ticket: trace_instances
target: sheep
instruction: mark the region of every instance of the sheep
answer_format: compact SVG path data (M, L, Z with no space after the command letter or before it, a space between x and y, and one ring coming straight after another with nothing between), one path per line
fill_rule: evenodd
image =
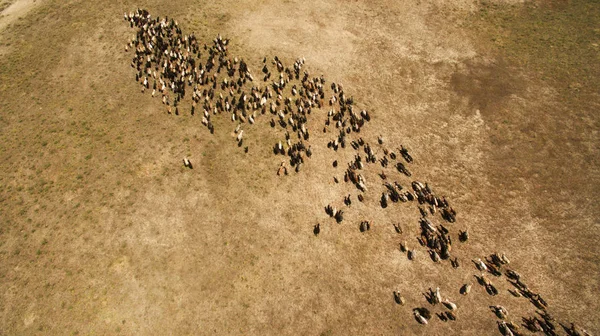
M499 253L495 253L490 255L489 260L487 259L485 260L492 264L498 267L500 267L503 265L499 255L497 254Z
M488 270L490 273L496 276L500 276L503 274L492 264L487 264Z
M243 136L244 130L240 130L240 131L237 136L236 139L238 143L241 143L243 139Z
M541 296L540 294L535 294L533 299L534 299L540 303L545 307L540 309L544 309L547 308L548 304L546 302Z
M388 161L387 156L384 156L381 160L380 158L380 163L382 167L387 168L389 164L389 159Z
M410 177L412 175L405 166L401 162L397 162L396 165L397 170L401 173L402 173L408 177Z
M277 174L278 176L282 174L283 173L284 175L288 175L287 167L285 167L285 162L282 161L279 168L278 167Z
M421 324L428 324L428 320L424 317L421 314L418 309L415 309L414 311L414 315L417 321Z
M413 160L412 156L409 154L407 149L402 145L401 144L401 148L399 150L401 154L407 163L411 163Z
M589 332L573 323L571 323L570 327L567 326L561 323L561 325L565 331L570 336L592 336Z
M506 276L511 279L516 280L520 280L520 274L515 271L509 269L509 270L506 271Z
M457 310L457 305L449 300L447 297L442 303L447 309L452 311Z
M382 208L387 208L388 204L387 202L388 198L388 197L387 193L382 193L381 200L380 199L380 204Z
M370 230L370 222L368 221L362 221L359 226L360 232L364 232Z
M508 322L506 322L506 326L513 332L515 336L521 336L521 334L517 331L519 330L519 326L510 321Z
M522 297L522 295L519 291L512 289L508 289L509 293L515 297Z
M533 333L542 331L542 329L539 324L540 321L537 318L533 317L529 318L525 317L522 317L523 322L523 326Z
M456 220L456 212L454 209L450 208L443 208L441 211L442 218L447 221L451 223L454 223Z
M465 295L469 294L470 291L472 286L471 284L465 284L461 287L460 292L460 294Z
M313 231L314 235L317 236L320 232L320 224L318 223L314 226Z
M285 155L285 151L284 149L281 141L280 141L275 145L274 149L274 153L277 154Z
M488 283L485 287L488 294L492 296L498 295L498 291L496 287L491 283Z
M438 263L440 262L440 257L438 253L434 250L431 250L429 251L431 259L435 262Z
M436 233L437 231L437 230L433 225L430 220L424 217L422 217L419 221L420 224L422 229L427 232Z
M543 321L537 319L540 325L544 331L551 334L555 334L554 330L556 329L555 324L554 326L555 321L553 317L547 312L544 310L536 312L542 317Z
M479 271L488 271L488 268L484 262L479 258L475 260L473 260L473 262L476 266Z
M547 304L546 303L539 295L540 294L535 294L531 296L530 300L532 304L533 304L539 309L545 310L547 308Z
M440 288L438 287L437 286L435 291L433 291L430 289L432 296L432 297L434 304L441 303L442 300L440 292Z
M490 309L495 313L498 318L502 319L506 319L508 312L503 306L497 305L495 306L490 306Z
M364 183L362 182L364 181L358 181L356 184L357 187L360 191L365 192L366 192L367 189Z
M404 305L406 301L404 297L398 291L394 291L393 293L395 302L400 305Z
M504 336L514 336L514 334L510 328L508 326L505 321L500 322L499 320L497 323L500 331Z
M183 158L184 167L191 169L193 169L193 167L191 161L186 157Z
M469 235L468 230L464 230L466 231L459 231L459 241L464 242L465 242L469 239Z
M333 217L334 216L336 211L335 207L332 207L329 203L325 208L325 212L331 217Z
M367 121L371 121L369 120L371 119L369 114L366 110L362 110L360 113L362 118Z
M343 220L343 210L339 210L337 211L336 211L334 216L337 223L341 223Z

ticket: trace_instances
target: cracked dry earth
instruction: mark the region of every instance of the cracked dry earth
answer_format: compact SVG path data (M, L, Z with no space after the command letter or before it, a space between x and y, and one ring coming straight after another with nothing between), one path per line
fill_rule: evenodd
M537 317L544 324L543 309L552 315L556 333L565 336L571 321L597 335L600 316L595 296L599 283L597 183L598 176L597 96L575 112L561 99L560 92L525 67L511 62L471 30L467 19L481 4L474 2L381 1L259 2L93 3L46 1L24 18L2 29L2 47L9 45L2 63L1 201L0 334L350 334L497 335L506 330L490 306L501 305L509 312L504 320L519 326L518 333L531 334L521 318ZM306 120L312 156L302 153L304 164L297 174L289 164L289 156L273 155L273 147L289 132L294 143L299 141L291 126L268 125L279 116L257 110L255 123L243 122L243 145L238 148L232 112L209 113L214 135L202 124L202 101L191 116L191 86L178 106L179 114L168 114L159 94L151 99L152 85L142 95L130 63L134 53L122 47L136 35L122 16L137 8L147 8L152 15L177 19L183 34L194 32L198 41L211 47L217 34L229 39L227 57L244 59L255 79L243 85L246 94L253 85L265 89L274 80L262 81L263 56L276 81L279 77L272 57L291 69L298 57L307 59L301 70L325 79L323 108L314 108ZM330 107L331 83L341 84L356 113L364 109L371 116L358 133L348 133L346 148L330 149L326 144L339 138L334 119L323 133L329 109L341 110L339 102ZM355 150L350 142L363 138L378 159L355 171L367 180L364 194L343 176L358 152L366 160L365 145ZM444 239L442 224L452 239L450 257L435 263L425 247L417 242L435 231L438 242ZM380 204L385 182L394 181L420 199ZM455 320L445 322L437 315L452 309L428 302L423 294L439 286L442 297L456 303ZM511 263L498 266L501 276L478 270L473 261L497 253L505 253ZM509 283L509 269L518 272L523 283L544 299L517 297L508 292L520 286ZM431 215L432 203L441 205L443 195L457 215L453 223L443 220L444 205ZM345 212L339 224L323 210L329 204ZM414 308L427 308L432 314L425 326L415 317ZM420 221L419 201L435 228L430 229ZM385 149L395 153L387 168L379 164ZM397 149L405 146L415 161L408 164ZM281 160L288 162L289 175L276 175ZM411 261L398 245L403 241L416 256ZM477 282L482 273L493 283L494 290ZM195 168L187 170L180 161L188 157ZM464 283L473 285L468 295L459 293ZM469 241L460 242L458 234L468 229ZM414 181L426 182L432 193L425 191ZM411 176L395 168L401 161ZM394 291L401 293L403 304L396 303ZM342 200L350 193L352 202L348 207ZM291 96L289 85L281 96ZM201 49L203 65L208 51ZM458 269L450 264L458 257Z

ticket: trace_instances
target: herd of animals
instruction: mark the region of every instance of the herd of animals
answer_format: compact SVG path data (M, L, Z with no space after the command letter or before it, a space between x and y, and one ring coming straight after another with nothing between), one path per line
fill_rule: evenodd
M333 204L327 204L323 210L338 223L344 222L344 210L356 201L363 202L368 193L381 194L378 204L384 209L396 204L416 204L420 217L418 243L427 253L432 263L449 262L453 268L468 267L451 254L457 245L452 237L456 236L460 245L469 241L468 229L453 234L451 228L457 219L457 213L444 196L437 195L428 184L415 180L405 186L393 179L395 175L410 179L413 160L408 148L388 145L381 135L371 143L360 135L361 130L372 118L366 109L357 108L353 98L345 93L343 86L337 83L327 85L324 76L313 77L304 69L305 59L297 59L290 68L279 58L263 59L260 78L253 75L244 60L228 56L229 40L217 35L210 45L200 43L193 34L185 35L175 19L151 17L147 10L139 9L124 15L124 19L138 32L125 47L125 51L135 50L131 64L142 92L149 91L152 97L160 97L168 114L184 114L182 102L187 94L192 100L186 113L199 114L203 125L212 133L216 132L212 120L226 113L234 124L235 142L248 153L248 146L244 146L244 128L265 119L269 127L281 129L283 139L273 145L273 154L284 157L276 171L277 175L288 175L292 169L297 173L312 154L308 119L312 116L324 119L322 132L333 136L326 146L332 151L354 150L353 160L346 163L343 178L333 177L335 183L350 183L355 187L356 196L349 194ZM506 279L512 287L508 292L515 297L529 300L537 310L535 315L523 317L517 322L511 321L508 310L500 305L490 306L490 316L497 317L498 331L504 335L523 335L525 331L550 335L591 335L576 324L557 322L548 311L548 304L540 294L529 288L519 274L509 267L510 261L505 254L494 253L483 259L472 260L476 281L491 296L509 295L500 292L492 280ZM425 293L427 305L418 304L412 311L416 322L427 326L434 317L432 310L436 305L441 307L434 316L441 321L450 323L460 317L460 307L448 298L443 298L438 287ZM364 172L367 165L378 166L380 183L367 183ZM419 253L405 241L399 243L399 250L410 260L416 260ZM393 298L398 305L406 305L407 301L401 292L393 291ZM373 224L368 220L361 220L357 229L364 233L370 230ZM472 285L467 283L456 290L461 295L469 295ZM403 235L401 224L392 224L396 234ZM317 237L321 231L321 224L316 224L312 231ZM191 161L184 157L184 166L193 168ZM339 167L338 161L333 161L333 167Z

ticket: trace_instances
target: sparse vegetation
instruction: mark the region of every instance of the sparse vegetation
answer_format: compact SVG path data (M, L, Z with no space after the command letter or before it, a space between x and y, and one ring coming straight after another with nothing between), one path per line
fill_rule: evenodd
M416 248L416 214L394 208L369 212L378 199L366 198L347 207L347 218L367 217L373 228L361 235L357 223L330 224L321 208L335 195L347 193L346 184L332 182L331 160L348 161L344 154L317 147L301 173L278 178L270 146L283 138L260 120L247 130L249 154L234 145L231 120L215 122L216 134L210 135L182 105L180 116L166 115L160 102L140 93L123 46L134 34L117 13L143 6L133 2L36 0L36 8L0 31L0 251L1 333L12 334L172 334L429 334L500 335L489 306L497 304L475 282L470 295L459 295L470 255L506 250L514 267L522 271L528 285L543 294L561 319L578 322L594 334L600 333L600 304L596 298L600 271L597 228L600 149L598 143L600 6L597 1L536 1L507 5L499 1L476 2L472 11L453 1L442 8L437 2L370 1L357 3L280 1L197 1L157 2L150 4L153 15L178 19L181 27L207 43L218 34L231 38L231 53L244 58L253 73L261 72L262 57L278 55L287 66L304 55L310 73L342 84L373 113L373 122L360 134L368 139L385 133L386 142L406 144L416 159L410 170L450 199L459 211L453 230L469 228L470 240L456 252L462 264L460 270L431 263L402 259L397 245L401 240L390 223L401 223L410 248ZM450 297L458 304L457 321L420 326L412 317L411 307L426 303L420 292L439 285L457 289ZM506 306L515 322L530 311L530 305L514 299ZM314 140L329 140L332 135L315 128L325 120L325 111L314 111ZM402 290L407 305L394 304L392 290ZM181 158L186 155L194 161L194 170L181 169ZM505 300L504 278L493 279ZM378 171L366 171L367 180L376 184ZM0 0L1 11L15 0ZM315 223L321 223L319 236L312 234ZM398 177L400 183L409 185L411 178Z
M528 1L521 5L512 5L489 1L483 1L468 23L478 28L474 30L487 38L516 66L537 72L543 80L547 81L566 95L571 95L579 92L588 94L597 92L600 85L600 69L597 65L600 60L600 2L592 0L575 0L571 1Z

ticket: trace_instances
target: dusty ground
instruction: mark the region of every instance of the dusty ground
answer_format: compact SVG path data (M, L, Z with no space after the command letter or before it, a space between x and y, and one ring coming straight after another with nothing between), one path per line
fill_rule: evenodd
M509 296L505 279L494 279L502 293L489 297L473 278L476 271L468 259L505 251L528 285L546 297L550 311L558 320L578 323L596 335L600 333L600 270L599 143L599 70L600 16L597 1L516 2L432 1L180 1L17 1L5 8L0 21L0 199L0 334L305 334L346 335L350 334L499 335L489 304L503 304L515 322L534 313L534 307L525 300ZM451 230L470 229L471 241L452 250L463 262L459 269L430 261L423 250L412 263L396 248L402 239L416 245L418 211L411 205L380 209L375 196L349 208L343 224L334 224L322 210L327 203L340 203L352 187L332 182L343 170L331 168L331 161L351 156L325 148L330 136L317 132L311 141L315 153L301 173L279 178L275 173L278 162L269 148L282 134L266 126L266 118L247 130L248 155L234 145L230 120L215 121L216 133L211 136L196 117L167 115L159 101L139 92L124 44L135 34L122 19L123 12L145 7L154 15L175 17L184 29L207 41L219 33L232 39L231 53L247 59L256 73L261 57L277 55L288 63L304 55L310 71L342 84L361 106L371 110L373 119L361 136L373 140L382 133L387 143L408 146L415 157L412 179L397 177L406 186L413 179L429 182L437 193L447 195L459 215ZM412 318L411 309L427 305L421 293L436 285L459 305L456 322L445 323L434 318L424 327ZM362 218L372 219L374 229L363 235L357 228ZM392 290L400 290L408 301L403 307L394 303ZM469 296L458 295L458 288L465 282L475 283ZM180 159L187 154L195 164L193 171L182 168ZM401 222L406 232L399 238L390 223ZM319 221L323 229L319 236L312 235L312 226ZM367 178L373 182L379 169L372 167ZM320 129L323 118L315 118L314 130Z
M16 20L18 20L23 17L37 5L43 2L40 0L21 0L17 1L7 0L3 0L0 4L0 8L2 8L2 11L0 15L0 30L2 30L8 25Z

